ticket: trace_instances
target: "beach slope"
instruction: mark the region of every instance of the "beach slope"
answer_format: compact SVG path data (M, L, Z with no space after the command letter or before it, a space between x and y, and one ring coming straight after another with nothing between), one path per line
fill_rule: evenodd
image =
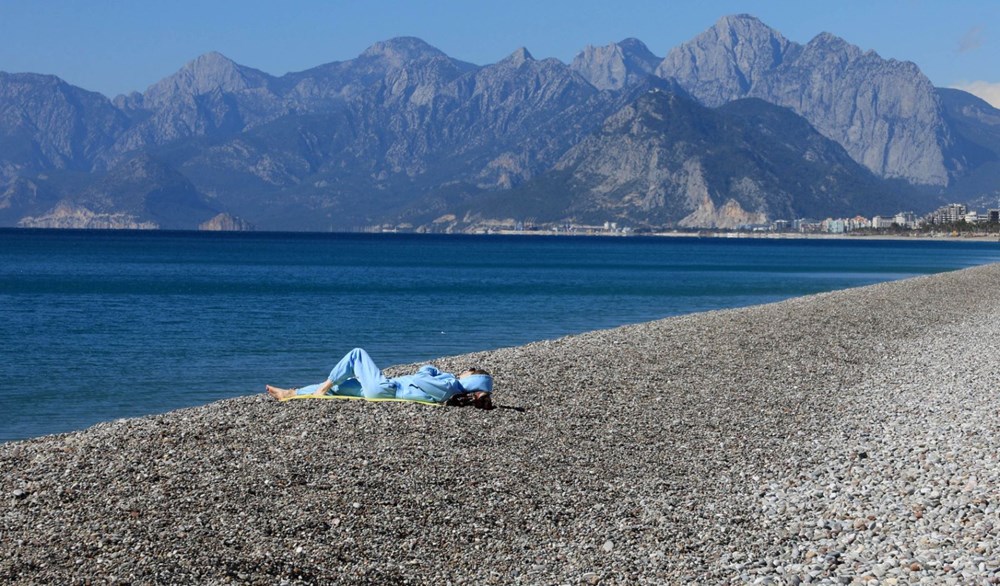
M437 361L446 370L478 365L495 372L498 409L491 411L349 401L274 401L260 394L144 418L101 424L80 432L0 444L0 583L60 583L631 584L652 583L983 583L1000 578L994 535L1000 527L1000 319L1000 266L992 265L741 309L696 314Z

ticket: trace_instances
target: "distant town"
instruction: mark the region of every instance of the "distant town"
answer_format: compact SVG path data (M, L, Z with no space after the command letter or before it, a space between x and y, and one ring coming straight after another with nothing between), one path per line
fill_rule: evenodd
M759 231L841 234L856 232L875 232L879 233L892 232L995 232L1000 230L1000 209L990 209L983 213L969 209L966 204L953 203L939 208L922 217L912 212L899 212L891 216L877 215L871 218L856 216L852 218L829 218L819 221L807 219L790 220L777 220L767 226L747 226L746 230Z
M517 233L532 232L574 234L651 234L667 232L696 234L709 232L738 234L743 233L773 234L856 235L943 236L970 236L1000 233L1000 208L980 212L969 208L966 204L952 203L941 207L921 217L911 211L902 211L892 215L879 215L869 218L860 215L848 218L828 218L821 220L803 218L791 220L778 219L766 224L747 224L734 229L684 229L666 228L662 230L647 228L637 229L615 222L606 222L601 225L590 225L567 223L557 224L536 224L528 222L518 222L511 224L492 222L478 225L471 231L483 233Z

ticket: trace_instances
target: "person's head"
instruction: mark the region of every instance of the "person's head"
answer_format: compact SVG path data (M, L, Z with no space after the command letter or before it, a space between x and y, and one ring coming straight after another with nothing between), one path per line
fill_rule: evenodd
M457 375L459 382L466 391L473 392L477 391L482 392L492 392L492 378L488 371L477 368L470 368Z
M473 404L478 408L491 409L492 405L491 395L493 387L493 380L489 372L479 368L469 368L458 375L458 379L463 388L473 397Z

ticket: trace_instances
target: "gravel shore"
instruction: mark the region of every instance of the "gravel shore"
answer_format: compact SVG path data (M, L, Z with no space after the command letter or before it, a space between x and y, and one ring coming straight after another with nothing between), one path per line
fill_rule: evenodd
M1000 318L1000 264L753 307L692 315L436 361L445 370L477 364L495 373L498 409L491 411L349 401L274 401L260 394L154 416L101 424L84 431L0 445L0 582L19 584L191 583L500 584L1000 584ZM331 348L331 361L349 348ZM317 365L318 379L331 366Z

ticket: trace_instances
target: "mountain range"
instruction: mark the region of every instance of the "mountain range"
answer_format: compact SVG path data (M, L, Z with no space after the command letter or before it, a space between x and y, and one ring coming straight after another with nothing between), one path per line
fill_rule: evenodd
M218 53L204 54L144 91L110 99L45 74L0 72L0 226L97 228L353 230L400 226L419 231L467 231L517 223L553 224L614 222L642 229L670 227L734 227L780 219L923 211L951 199L994 206L1000 187L1000 111L965 91L935 88L913 63L887 60L825 32L804 45L792 42L751 15L725 16L706 31L658 58L638 39L583 49L571 63L535 58L523 47L497 63L480 66L453 59L418 38L398 38L374 44L359 57L277 77L236 63Z

